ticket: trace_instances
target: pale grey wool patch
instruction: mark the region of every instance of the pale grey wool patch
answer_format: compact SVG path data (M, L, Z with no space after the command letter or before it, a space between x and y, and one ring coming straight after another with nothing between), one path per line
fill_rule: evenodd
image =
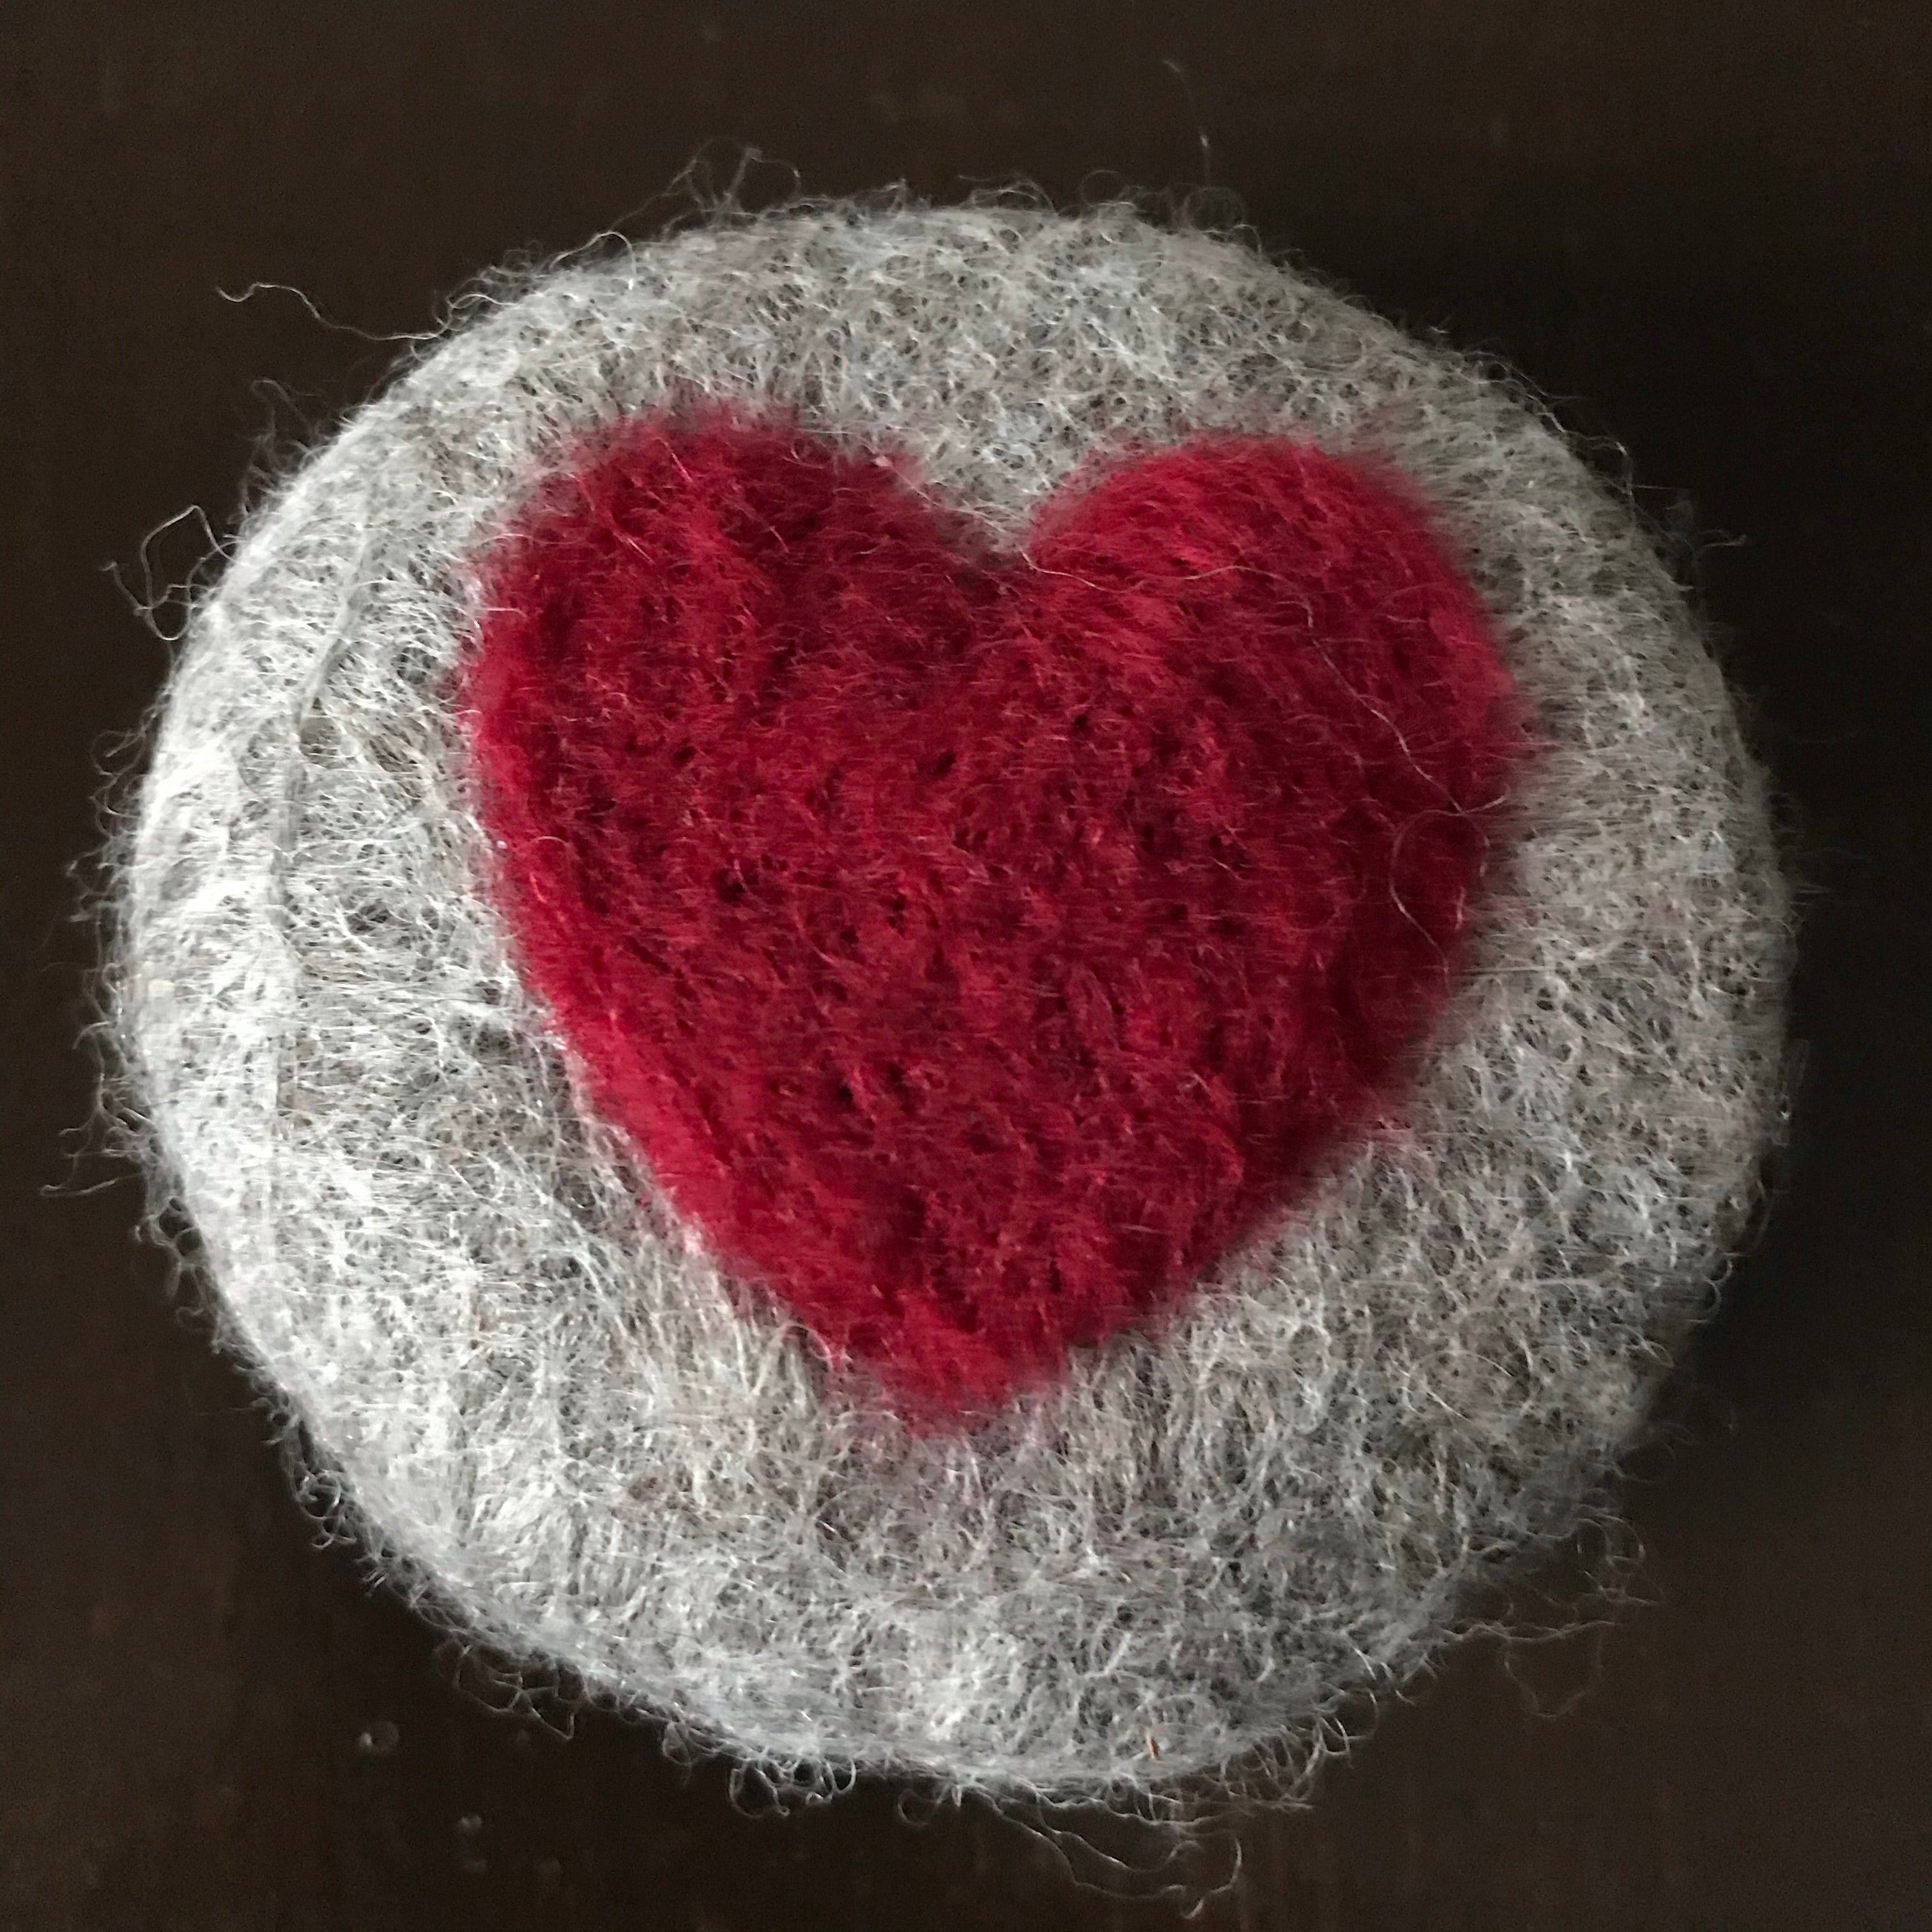
M565 1666L598 1696L664 1718L685 1748L724 1748L784 1790L826 1790L868 1768L997 1794L1156 1803L1177 1778L1318 1762L1346 1698L1396 1684L1436 1652L1484 1585L1573 1530L1640 1432L1655 1388L1741 1235L1778 1112L1786 914L1758 775L1683 600L1634 519L1512 390L1227 238L1156 226L1130 211L830 204L726 220L528 278L429 347L260 507L191 620L119 861L112 1018L159 1198L191 1220L230 1340L303 1426L310 1485L418 1600L520 1658ZM976 1433L922 1435L826 1382L810 1340L775 1312L747 1312L573 1091L572 1070L510 958L447 694L474 619L475 559L577 438L621 416L698 397L788 410L830 436L908 452L932 494L1015 540L1052 488L1094 453L1221 429L1290 434L1394 464L1436 503L1548 740L1468 982L1402 1125L1348 1156L1285 1232L1227 1269L1165 1334L1120 1336Z

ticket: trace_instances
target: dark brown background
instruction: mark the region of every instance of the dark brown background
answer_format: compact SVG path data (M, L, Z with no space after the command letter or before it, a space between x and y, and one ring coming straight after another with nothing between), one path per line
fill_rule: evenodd
M1397 1707L1310 1814L1241 1826L1240 1878L1193 1922L1201 1928L1787 1928L1932 1924L1932 1414L1928 1342L1928 538L1932 536L1932 13L1912 0L1456 0L895 4L210 0L9 0L4 19L4 710L5 1139L0 1228L0 1924L14 1927L875 1931L1177 1927L1184 1900L1124 1902L1077 1887L1051 1850L977 1809L908 1825L883 1788L785 1820L734 1811L721 1772L669 1768L645 1731L590 1716L567 1739L518 1714L299 1519L247 1388L166 1299L158 1258L133 1244L131 1188L49 1198L89 1084L71 1045L85 936L63 916L104 737L134 722L166 661L104 568L139 586L143 533L190 504L223 524L257 444L325 424L380 373L388 351L252 283L292 284L331 320L375 334L424 326L439 295L512 249L563 248L615 221L648 230L670 178L709 142L721 174L752 143L824 191L902 179L938 195L1023 172L1063 197L1107 178L1231 188L1255 222L1402 319L1515 358L1583 432L1622 439L1658 518L1702 538L1702 580L1800 824L1812 902L1798 1017L1810 1053L1782 1205L1700 1355L1688 1433L1634 1488L1642 1601L1602 1631L1516 1656L1478 1643ZM181 524L149 547L156 580L182 576L201 541Z

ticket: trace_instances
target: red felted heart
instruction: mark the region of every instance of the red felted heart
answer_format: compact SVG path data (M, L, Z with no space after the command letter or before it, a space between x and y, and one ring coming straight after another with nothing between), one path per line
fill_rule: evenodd
M1316 1161L1388 1102L1445 997L1498 805L1522 742L1521 714L1481 608L1401 488L1290 440L1215 437L1126 462L1062 492L1016 556L935 511L885 459L848 452L792 428L712 417L632 423L544 496L487 564L485 617L461 696L507 913L527 972L582 1064L596 1102L628 1134L672 1204L738 1277L776 1293L838 1355L872 1362L910 1406L958 1414L1053 1374L1070 1350L1156 1311L1292 1202Z

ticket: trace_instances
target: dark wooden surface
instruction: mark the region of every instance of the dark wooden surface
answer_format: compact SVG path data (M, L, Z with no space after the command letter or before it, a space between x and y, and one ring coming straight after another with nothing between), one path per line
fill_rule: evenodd
M1798 1016L1810 1050L1790 1177L1764 1241L1702 1348L1682 1440L1647 1462L1629 1499L1646 1554L1614 1626L1514 1656L1479 1642L1396 1707L1306 1816L1255 1819L1203 1847L1194 1883L1240 1856L1240 1876L1192 1922L1223 1928L1834 1928L1932 1924L1932 1430L1927 960L1932 956L1932 15L1920 0L1457 0L844 4L211 0L12 0L0 10L4 578L4 1191L0 1204L0 1927L809 1932L1145 1931L1180 1924L1184 1898L1125 1901L1078 1886L1050 1847L976 1808L909 1824L884 1788L788 1820L744 1816L716 1768L676 1769L640 1728L520 1714L300 1520L247 1388L166 1299L160 1265L131 1241L132 1189L56 1196L89 1082L72 1043L85 945L62 869L88 842L96 760L152 696L166 657L116 586L178 578L200 553L186 506L222 524L257 444L324 424L382 369L384 334L423 326L439 295L510 250L567 247L608 224L647 230L670 178L708 143L718 178L751 143L823 191L902 179L936 194L1023 172L1062 196L1108 179L1229 188L1255 222L1402 318L1516 359L1581 431L1624 442L1654 513L1702 538L1704 589L1797 817L1811 898Z

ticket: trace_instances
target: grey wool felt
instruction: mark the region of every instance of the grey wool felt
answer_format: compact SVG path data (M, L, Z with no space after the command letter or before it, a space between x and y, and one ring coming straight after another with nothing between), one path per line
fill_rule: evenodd
M1070 216L991 202L946 210L880 202L734 217L496 285L260 504L190 618L135 807L118 836L110 995L122 1112L138 1129L158 1208L188 1221L226 1337L301 1426L306 1490L424 1607L518 1658L574 1672L592 1694L664 1719L686 1749L725 1749L784 1791L824 1792L868 1769L999 1795L1160 1804L1178 1779L1303 1772L1334 1744L1348 1699L1399 1684L1451 1636L1482 1589L1593 1513L1742 1234L1779 1111L1787 914L1758 774L1684 601L1634 518L1508 384L1396 330L1233 238L1159 226L1120 206ZM734 1290L574 1086L572 1066L519 976L496 907L448 692L474 622L477 557L586 431L694 398L786 410L827 436L902 447L932 494L1013 543L1053 488L1094 454L1217 429L1292 434L1394 465L1424 494L1488 609L1543 740L1464 985L1400 1124L1340 1160L1288 1228L1222 1268L1161 1334L1123 1333L974 1431L919 1431L827 1378L808 1336Z

